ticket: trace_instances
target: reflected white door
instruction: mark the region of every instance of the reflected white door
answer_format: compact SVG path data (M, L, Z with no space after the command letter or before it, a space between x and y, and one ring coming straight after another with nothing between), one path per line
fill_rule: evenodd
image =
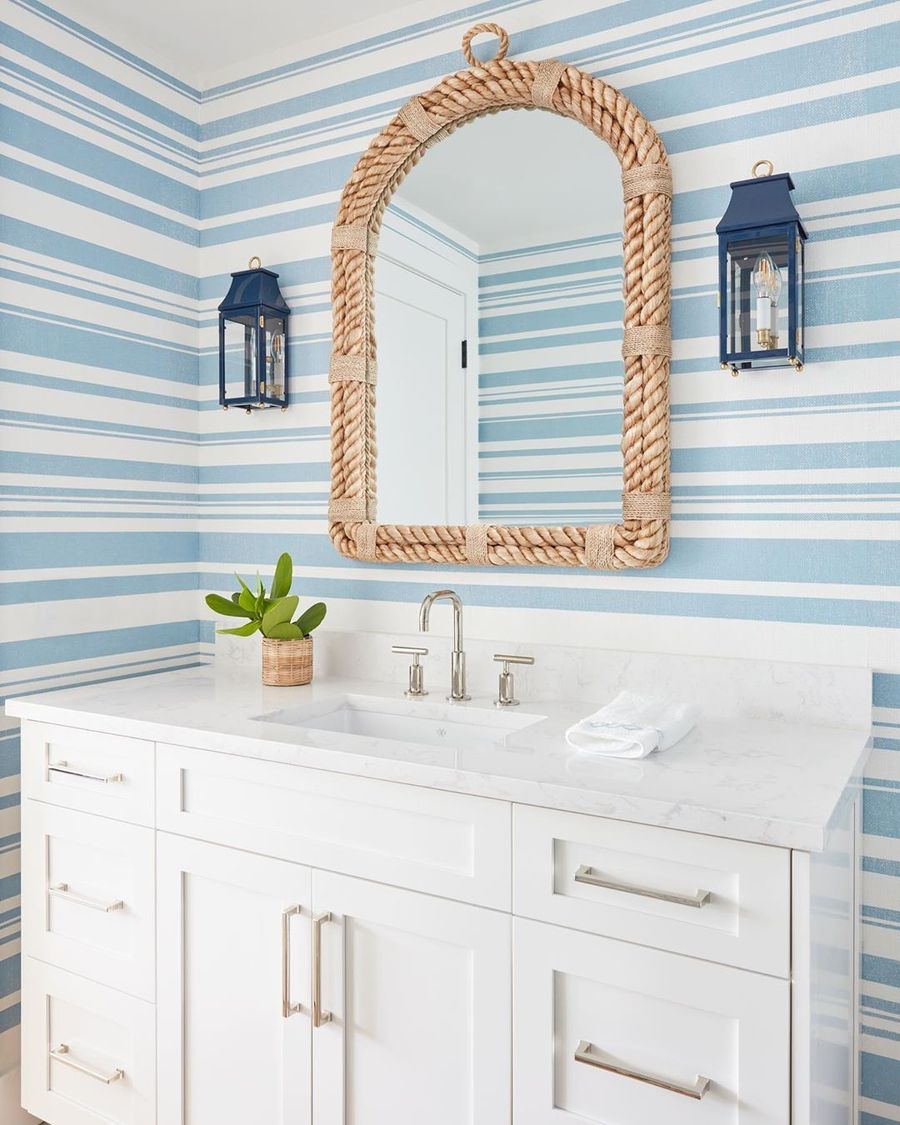
M308 1125L310 1118L310 1023L309 998L310 872L308 868L219 846L159 833L157 842L158 928L158 1120L166 1125L246 1125L252 1121L275 1125ZM286 969L290 978L289 1002L302 1005L301 1010L286 1016L282 1004ZM301 905L301 913L284 917L285 909Z
M466 522L467 371L462 366L462 343L466 336L466 299L463 292L396 259L379 256L375 278L378 379L376 397L378 509L379 522L411 524L462 524ZM469 444L478 440L474 431Z
M316 870L312 875L315 915L330 912L331 920L322 925L322 1003L333 1019L313 1031L313 1117L318 1125L510 1125L510 918L497 912Z

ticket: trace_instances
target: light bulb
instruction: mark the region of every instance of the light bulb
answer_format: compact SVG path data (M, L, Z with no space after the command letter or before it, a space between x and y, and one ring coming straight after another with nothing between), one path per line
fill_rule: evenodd
M756 319L757 339L760 346L769 349L777 347L777 335L774 311L777 306L782 286L781 272L767 252L758 257L752 275L752 282L756 297Z

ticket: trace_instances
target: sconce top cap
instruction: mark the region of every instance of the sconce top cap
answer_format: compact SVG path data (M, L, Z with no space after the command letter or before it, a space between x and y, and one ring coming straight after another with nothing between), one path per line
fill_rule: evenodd
M261 267L232 272L232 282L226 297L218 306L218 310L224 313L253 306L265 306L277 312L288 314L290 310L281 293L278 283L278 273Z
M732 195L724 215L716 228L718 234L767 226L796 223L804 240L807 236L790 194L795 185L789 173L779 173L735 181L730 184Z

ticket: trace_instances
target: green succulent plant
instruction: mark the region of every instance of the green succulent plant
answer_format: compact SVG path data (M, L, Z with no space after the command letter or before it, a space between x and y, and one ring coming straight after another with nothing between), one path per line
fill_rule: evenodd
M299 639L307 637L321 624L327 613L325 602L315 603L293 620L299 604L298 596L290 594L293 578L293 562L289 553L283 553L278 560L268 595L258 573L256 577L256 591L252 590L239 575L235 575L241 588L229 598L212 592L206 595L206 604L216 613L229 617L246 619L245 623L235 627L219 629L218 633L249 637L258 631L266 638L281 639Z

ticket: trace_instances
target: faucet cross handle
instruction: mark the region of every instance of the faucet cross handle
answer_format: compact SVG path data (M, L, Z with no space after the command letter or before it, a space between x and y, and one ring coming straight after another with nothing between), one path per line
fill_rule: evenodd
M532 665L536 662L532 656L519 656L508 654L494 654L494 661L503 664L499 676L498 697L495 701L495 706L502 707L518 706L520 701L515 698L514 674L509 669L510 664L523 665Z

